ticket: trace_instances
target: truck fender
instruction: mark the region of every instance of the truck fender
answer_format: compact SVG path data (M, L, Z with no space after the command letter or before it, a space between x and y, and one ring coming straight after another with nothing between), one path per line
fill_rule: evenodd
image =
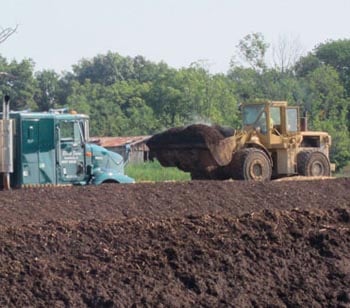
M96 173L98 174L95 173L92 179L91 183L95 185L99 185L103 183L135 183L135 180L122 173L117 173L113 171L115 170L104 170L104 172Z

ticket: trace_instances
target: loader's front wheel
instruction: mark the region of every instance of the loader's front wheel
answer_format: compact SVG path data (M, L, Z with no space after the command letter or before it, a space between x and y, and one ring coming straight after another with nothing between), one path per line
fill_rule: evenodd
M255 181L267 181L271 179L272 169L271 163L269 157L262 150L255 148L247 148L240 150L234 154L232 164L231 172L234 179L248 180Z
M305 176L331 176L331 171L329 159L322 153L317 151L316 152L308 151L303 151L298 154L297 160L297 164L298 174Z

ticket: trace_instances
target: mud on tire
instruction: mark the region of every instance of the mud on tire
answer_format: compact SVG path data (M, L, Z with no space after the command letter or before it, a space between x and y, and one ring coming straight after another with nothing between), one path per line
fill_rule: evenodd
M329 159L321 152L315 151L303 151L298 154L297 161L297 168L298 174L305 176L331 176L331 171Z
M272 169L271 163L269 157L262 150L255 148L246 148L239 151L233 155L233 159L231 165L231 170L232 178L236 179L245 180L262 181L266 181L271 179Z

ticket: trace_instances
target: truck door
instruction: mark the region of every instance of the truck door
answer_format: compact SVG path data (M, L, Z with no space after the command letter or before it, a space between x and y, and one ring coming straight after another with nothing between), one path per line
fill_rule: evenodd
M21 184L27 185L28 184L40 184L39 177L39 123L39 119L31 119L29 120L24 120L22 123L22 151L21 155L22 167L22 177Z
M22 122L21 145L22 153L21 151L22 175L21 184L27 185L32 184L56 184L56 178L54 170L55 162L55 157L53 135L53 121L50 119L24 119Z
M60 120L56 128L57 130L57 143L57 171L58 183L69 183L76 184L84 181L85 177L85 164L84 145L81 132L79 121L75 120Z

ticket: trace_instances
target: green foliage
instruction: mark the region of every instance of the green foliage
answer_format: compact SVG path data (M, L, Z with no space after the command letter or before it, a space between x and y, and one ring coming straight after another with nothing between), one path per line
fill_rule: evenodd
M98 83L107 86L114 84L115 82L130 79L132 78L133 70L133 60L129 57L124 58L120 55L116 53L108 52L107 55L99 55L95 57L91 60L83 59L80 61L78 65L73 65L73 70L79 82L83 84L86 80L90 80L93 83Z
M262 33L252 33L247 35L239 41L238 48L240 54L244 61L246 61L254 70L258 71L266 69L265 57L269 44L265 42L264 37Z
M48 70L36 73L35 75L37 82L37 89L34 98L40 111L47 111L52 108L58 108L59 101L58 103L60 87L59 82L59 78L58 74L53 71Z
M301 58L296 65L295 70L299 77L304 77L313 71L322 66L330 66L334 68L338 73L342 84L346 92L346 96L350 96L350 39L346 39L344 40L329 41L320 44L316 47L314 51L310 53L305 57Z
M136 182L149 181L153 181L157 182L162 181L185 181L190 180L190 174L183 172L176 168L168 168L162 167L158 161L148 162L140 164L128 164L125 171L128 175L136 180Z
M297 63L296 63L294 68L295 72L298 77L306 77L309 73L322 66L322 64L321 60L311 53L310 52L307 56L301 57Z
M312 113L312 118L314 121L319 120L325 120L330 119L331 116L336 117L338 113L342 111L343 107L347 105L343 102L344 92L344 88L340 81L337 71L331 66L326 65L317 68L306 76L306 81L309 94L306 103L307 110Z
M346 90L348 95L350 95L350 38L345 40L330 41L319 45L315 50L315 54L317 58L325 64L333 67L338 72L341 79Z
M247 102L260 99L263 100L286 100L291 104L295 104L303 99L303 91L300 82L296 77L289 73L281 73L273 69L267 69L262 72L257 72L251 68L237 67L232 67L228 74L228 78L230 78L235 86L237 98L241 102Z
M181 90L181 84L182 78L181 74L177 74L177 71L173 69L168 69L166 73L160 75L151 85L150 92L148 96L148 102L155 114L156 118L161 119L162 125L165 127L170 127L180 125L184 123L190 112L190 106L185 103Z
M348 130L344 122L345 122L343 118L337 119L332 119L321 121L315 121L314 125L313 127L317 130L326 131L331 135L332 139L332 145L330 149L330 158L331 162L335 163L338 171L347 165L350 159L350 135Z
M17 110L21 110L29 108L32 109L36 109L37 105L34 100L34 96L37 86L33 71L34 67L34 63L30 60L26 59L19 62L13 60L12 62L8 63L4 57L0 57L0 72L4 72L9 75L3 77L0 84L0 96L9 95L11 98L11 109Z
M153 111L146 103L143 97L149 90L149 84L140 84L135 81L121 81L109 86L105 86L101 84L92 84L88 79L83 85L78 82L72 82L72 93L67 99L68 106L73 109L79 112L91 115L91 134L102 136L129 135L138 135L147 133L153 130L156 124L153 117Z

